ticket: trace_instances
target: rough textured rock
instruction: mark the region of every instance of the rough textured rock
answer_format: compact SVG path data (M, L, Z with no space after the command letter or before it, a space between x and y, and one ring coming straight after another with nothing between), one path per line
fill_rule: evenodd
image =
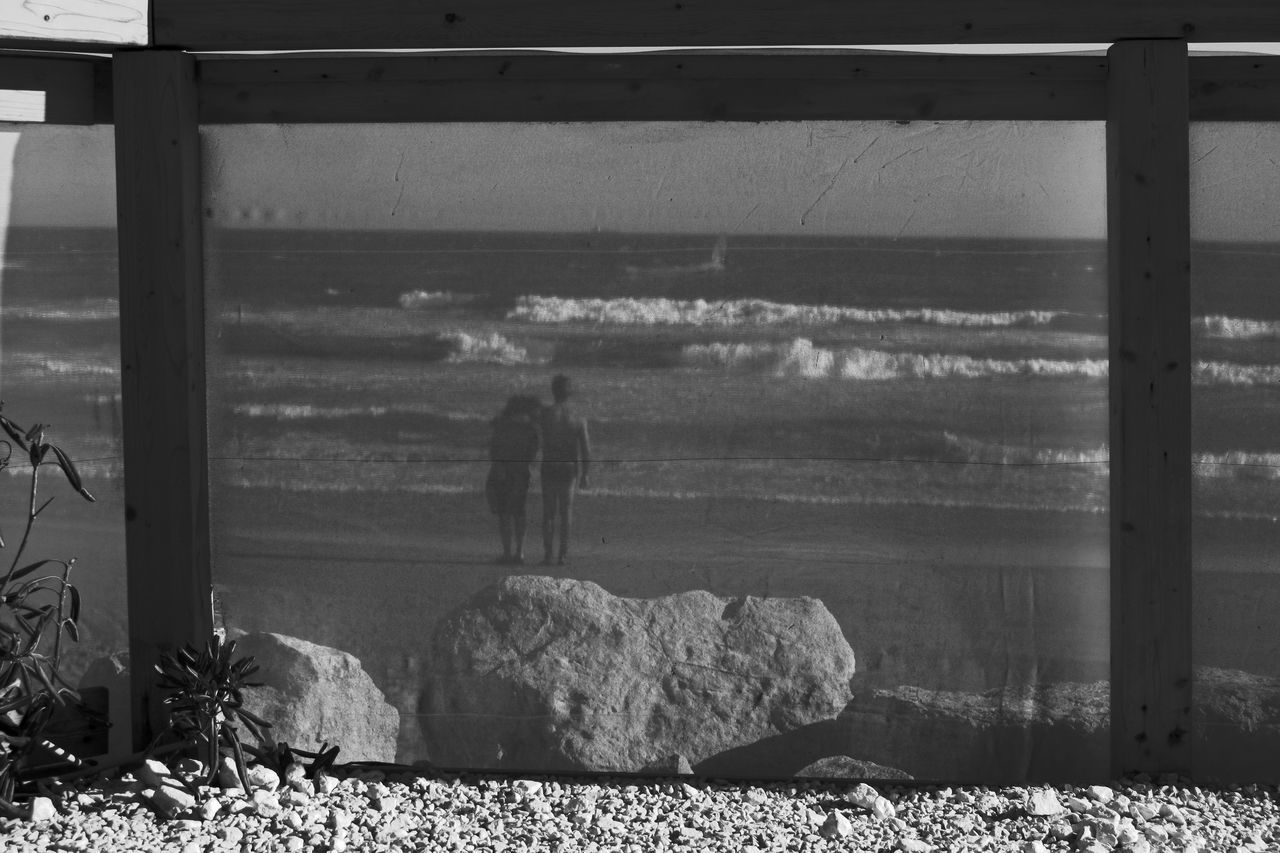
M848 702L855 657L832 614L816 599L721 598L700 590L651 599L618 598L594 583L547 577L511 577L486 589L441 623L433 639L419 710L432 761L441 766L637 771L659 756L680 753L695 763L715 753L833 716Z
M394 761L400 713L385 701L384 696L354 656L333 648L274 633L244 634L237 639L236 657L252 655L261 669L254 677L264 686L244 691L244 707L272 723L271 735L279 742L314 751L326 742L340 746L340 761Z
M910 775L900 770L871 762L855 759L849 756L841 755L826 757L813 762L800 769L794 775L800 778L911 780Z

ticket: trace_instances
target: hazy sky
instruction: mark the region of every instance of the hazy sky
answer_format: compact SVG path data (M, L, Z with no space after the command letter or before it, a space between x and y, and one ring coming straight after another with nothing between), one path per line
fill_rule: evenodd
M978 235L1100 237L1104 234L1104 137L1102 123L860 123L647 123L510 125L244 126L212 128L204 133L206 200L217 223L233 227L524 229L886 235ZM19 133L12 175L12 223L18 225L110 225L115 217L112 129L9 125L5 140ZM1280 124L1198 124L1192 133L1194 218L1197 236L1216 239L1271 240L1280 217ZM9 179L8 158L0 155L0 186Z
M220 223L239 226L276 226L662 232L918 235L982 234L1101 236L1104 230L1103 126L1067 122L1056 126L1006 123L956 124L864 122L860 123L645 123L506 125L482 124L307 127L248 126L216 128L208 136L211 202Z

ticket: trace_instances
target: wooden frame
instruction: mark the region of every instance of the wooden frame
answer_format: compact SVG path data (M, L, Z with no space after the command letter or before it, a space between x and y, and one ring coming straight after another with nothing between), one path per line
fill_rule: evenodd
M115 112L120 288L122 402L125 465L126 541L134 746L144 748L161 718L162 706L152 692L160 653L190 643L202 648L212 634L213 622L209 549L201 189L194 57L177 52L138 51L117 54L114 60Z
M199 123L674 119L755 120L810 119L1087 119L1108 121L1112 328L1112 701L1113 771L1185 771L1190 768L1190 508L1187 124L1189 120L1280 120L1280 59L1187 58L1184 41L1122 42L1105 57L937 57L848 54L678 54L606 56L489 55L193 58L176 51L118 52L109 70L99 59L0 57L0 83L43 86L51 93L46 121L110 121L113 74L120 202L122 323L130 592L135 673L145 675L156 649L207 636L209 591L207 489L204 469L202 300L197 131ZM194 12L160 33L200 32L196 45L225 46L202 15ZM146 678L135 681L135 709L151 704ZM157 14L195 7L186 0L161 0ZM1090 3L1072 16L1115 21ZM375 21L397 2L384 0L371 13Z
M1112 769L1118 773L1152 769L1185 773L1191 772L1191 518L1190 185L1187 53L1184 44L1174 41L1137 41L1114 45L1108 55L1111 65L1107 127L1111 535Z
M1214 42L1280 40L1280 8L1267 0L1165 0L1077 0L1071 3L1047 3L1034 0L965 0L959 3L930 0L811 0L785 4L761 0L613 0L607 4L581 0L455 0L446 3L415 0L366 0L357 11L345 0L314 0L303 5L293 0L153 0L153 45L194 50L341 50L375 48L489 48L618 46L761 46L859 44L1103 43L1140 38L1167 38Z

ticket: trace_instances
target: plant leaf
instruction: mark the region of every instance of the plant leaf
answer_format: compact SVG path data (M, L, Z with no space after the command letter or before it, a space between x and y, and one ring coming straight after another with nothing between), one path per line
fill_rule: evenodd
M16 444L25 451L28 449L29 444L21 428L6 417L0 415L0 426L13 441Z
M55 561L48 559L43 559L16 570L11 577L11 580L18 580L30 574L45 565Z
M51 445L47 446L53 450L60 466L70 485L89 502L97 500L84 488L82 479L73 462L62 449L56 446Z
M81 611L81 596L79 590L74 586L68 585L71 600L70 613L70 619L73 623L78 621Z

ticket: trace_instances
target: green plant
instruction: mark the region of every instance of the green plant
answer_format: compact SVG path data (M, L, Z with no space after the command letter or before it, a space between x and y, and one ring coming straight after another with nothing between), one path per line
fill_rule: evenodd
M15 814L14 796L17 784L29 774L33 757L41 747L52 747L42 736L56 706L80 700L78 694L60 673L64 635L76 642L81 605L80 595L69 579L75 560L41 559L23 566L23 559L38 516L52 503L53 496L39 503L40 467L56 463L73 489L89 502L95 499L84 487L79 473L65 452L46 440L47 425L37 424L27 431L0 414L0 427L9 439L0 439L0 472L9 466L16 450L26 454L30 467L26 521L22 536L0 584L0 812ZM0 533L0 548L7 547Z
M245 750L234 724L241 723L258 741L262 749L249 748L254 755L275 748L264 732L271 724L243 708L243 689L261 685L247 679L259 670L252 656L232 661L235 641L225 642L220 635L215 635L201 652L188 645L174 653L163 653L155 669L160 675L158 686L173 692L164 701L169 708L169 729L157 736L157 743L171 732L195 751L207 763L210 785L216 775L220 755L227 754L233 757L242 786L249 791Z

